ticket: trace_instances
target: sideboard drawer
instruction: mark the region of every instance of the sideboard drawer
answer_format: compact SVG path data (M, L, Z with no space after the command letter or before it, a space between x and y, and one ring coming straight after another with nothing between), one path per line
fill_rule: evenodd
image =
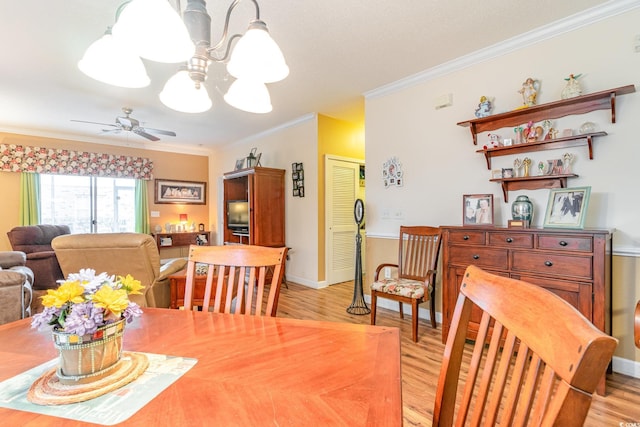
M485 232L472 230L468 231L461 230L459 231L451 231L449 234L449 242L453 244L457 243L461 243L473 245L485 245Z
M480 267L500 269L501 270L506 270L508 266L508 250L483 247L478 247L456 246L454 245L449 247L449 255L448 262L452 265L458 265L462 266L475 265Z
M512 271L524 271L569 278L582 278L587 280L591 280L593 276L592 261L592 257L586 256L559 255L551 253L538 253L527 251L514 251L512 254Z
M593 240L590 236L578 237L568 236L548 235L542 234L538 236L538 248L546 250L563 250L572 251L593 252Z
M533 235L529 233L525 234L519 233L497 232L490 232L488 237L489 245L494 246L506 247L523 248L533 248Z

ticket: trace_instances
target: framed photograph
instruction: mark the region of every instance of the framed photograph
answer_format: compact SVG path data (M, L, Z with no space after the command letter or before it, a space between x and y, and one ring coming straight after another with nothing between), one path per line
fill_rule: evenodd
M584 228L591 187L583 187L551 189L550 192L543 226L546 228L571 228L580 229Z
M155 179L155 204L206 204L206 182L198 182L173 180Z
M514 172L513 168L502 168L502 178L513 178L514 176Z
M494 218L493 211L494 207L493 200L493 194L472 194L463 196L463 225L485 225L492 226L494 223Z
M503 177L502 170L500 169L495 169L491 171L491 179L500 179Z
M238 170L243 169L245 160L245 158L243 158L236 160L235 167L234 171L235 170Z

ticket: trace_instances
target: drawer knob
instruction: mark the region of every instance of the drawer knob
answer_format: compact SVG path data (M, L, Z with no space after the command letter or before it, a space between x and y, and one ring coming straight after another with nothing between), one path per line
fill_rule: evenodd
M464 235L463 238L463 240L469 240L470 237L468 235Z
M480 258L481 257L477 254L475 254L474 256L473 254L473 259L476 260Z
M553 263L550 261L546 261L544 262L545 266L549 267L553 266Z
M506 237L506 242L508 243L512 243L513 241L513 239L509 237L507 239Z
M564 246L563 247L568 245L568 242L564 241L560 241L559 244L560 246Z

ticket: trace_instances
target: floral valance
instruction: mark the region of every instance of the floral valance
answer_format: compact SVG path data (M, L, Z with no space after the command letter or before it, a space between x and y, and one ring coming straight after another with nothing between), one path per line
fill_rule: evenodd
M153 162L147 158L69 150L17 145L0 144L0 171L13 172L25 172L49 174L57 174L108 177L119 178L131 178L147 180L153 179Z

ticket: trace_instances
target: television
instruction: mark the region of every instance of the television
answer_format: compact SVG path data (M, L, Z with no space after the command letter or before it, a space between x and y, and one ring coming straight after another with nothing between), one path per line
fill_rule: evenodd
M249 227L249 205L248 201L242 200L231 200L227 202L227 228L232 230L241 231L248 231Z

